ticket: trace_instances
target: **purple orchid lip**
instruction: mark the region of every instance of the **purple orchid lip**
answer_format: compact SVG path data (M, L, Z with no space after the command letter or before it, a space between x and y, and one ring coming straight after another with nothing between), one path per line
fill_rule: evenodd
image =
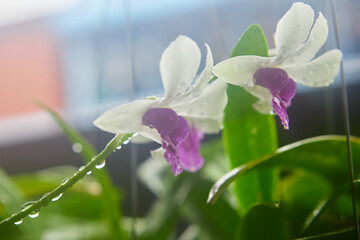
M157 129L162 139L162 147L165 151L164 156L166 160L170 163L172 170L175 176L179 175L184 169L187 171L194 172L200 169L204 163L204 159L199 155L200 142L203 137L203 133L195 128L190 129L189 125L184 117L177 115L177 113L171 109L167 108L152 108L147 110L143 116L142 121L143 125Z
M202 168L204 164L204 160L200 154L199 149L200 151L201 141L203 139L204 135L201 131L195 128L191 128L191 129L187 138L179 145L178 149L178 153L181 166L187 171L191 172L195 172Z
M289 129L289 118L285 109L291 105L291 101L296 93L297 87L295 82L290 78L285 70L278 68L261 68L254 73L255 84L262 86L268 89L273 96L272 101L272 105L275 113L279 116L282 123L285 129Z

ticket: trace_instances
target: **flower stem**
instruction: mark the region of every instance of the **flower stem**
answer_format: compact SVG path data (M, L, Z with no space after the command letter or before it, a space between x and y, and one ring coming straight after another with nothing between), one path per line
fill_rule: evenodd
M340 70L341 74L342 99L342 101L344 118L345 122L345 126L347 145L348 162L349 166L350 183L352 196L352 201L354 216L355 225L357 240L360 240L360 234L359 229L360 229L356 204L357 199L355 186L354 179L355 179L351 145L350 140L350 126L349 113L347 95L347 90L345 77L344 72L343 62L341 62ZM331 9L333 21L334 29L335 30L337 47L341 50L341 46L337 16L336 11L335 0L331 0Z
M34 212L38 212L42 207L46 207L51 200L57 197L71 187L77 182L83 178L88 172L94 169L94 167L106 159L109 155L115 151L117 147L130 138L133 134L117 134L106 146L101 153L96 156L94 156L92 160L86 165L78 171L71 177L65 181L60 185L48 194L45 195L38 200L34 202L20 211L12 215L8 218L1 221L0 224L0 229L2 229L21 220L25 217Z

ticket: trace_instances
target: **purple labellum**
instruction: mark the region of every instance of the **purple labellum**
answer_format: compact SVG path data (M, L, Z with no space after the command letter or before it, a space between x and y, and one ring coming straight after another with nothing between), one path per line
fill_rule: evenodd
M188 137L179 145L178 149L178 153L181 166L187 171L191 172L195 172L202 168L203 164L204 164L204 160L200 154L199 152L200 148L200 143L203 138L204 134L199 130L192 128L189 133Z
M178 116L174 110L166 108L152 108L144 113L142 120L142 124L151 128L156 128L162 139L162 147L165 151L164 156L170 164L173 172L175 176L183 172L183 170L179 160L178 149L179 145L188 137L190 130L189 126L186 120L182 116Z
M268 89L271 93L273 97L272 100L272 104L274 112L279 116L282 123L285 129L289 129L289 121L287 113L286 108L290 106L292 98L295 96L297 88L296 83L290 78L289 78L287 73L283 69L275 68L261 68L254 74L255 84L262 86Z

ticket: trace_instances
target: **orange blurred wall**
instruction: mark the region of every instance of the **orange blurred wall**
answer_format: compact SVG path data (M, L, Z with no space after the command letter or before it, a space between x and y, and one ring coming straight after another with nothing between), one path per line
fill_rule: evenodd
M56 108L61 108L62 104L62 89L60 79L60 70L58 53L55 35L51 33L51 29L41 22L37 22L23 26L8 27L5 29L0 29L0 118L38 111L40 110L34 103L35 99L40 100L49 105Z

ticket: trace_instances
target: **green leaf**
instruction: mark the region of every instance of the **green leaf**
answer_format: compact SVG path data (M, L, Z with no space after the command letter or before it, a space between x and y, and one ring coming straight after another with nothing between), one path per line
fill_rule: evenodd
M349 181L347 159L346 137L340 136L328 135L330 136L321 136L299 141L278 149L275 153L269 155L252 162L243 165L234 169L226 174L214 184L209 194L208 202L213 204L223 191L235 180L247 173L266 168L278 167L282 166L283 167L302 168L316 173L327 179L335 186L340 184L344 184ZM351 137L351 141L353 152L354 165L357 166L360 162L360 139L355 137Z
M240 87L229 84L227 89L228 99L228 103L225 110L223 137L225 148L231 163L231 167L235 167L245 163L247 163L271 153L275 151L277 147L277 137L275 121L273 116L260 114L253 109L252 105L256 100L256 98ZM275 188L278 177L277 171L272 169L269 169L252 173L236 182L235 187L240 212L245 213L255 202L262 201L271 201L275 199ZM242 55L250 55L267 56L268 52L267 42L263 32L259 25L251 25L242 36L236 45L230 57Z
M345 230L330 232L326 233L302 238L294 239L297 240L337 240L352 239L356 239L356 232L353 227Z
M241 229L241 238L239 239L246 240L274 240L272 239L281 240L290 239L289 233L287 231L287 227L283 212L279 205L267 203L262 203L252 207L245 216Z
M344 185L340 186L331 194L330 194L322 199L322 200L316 207L307 217L302 227L301 231L302 235L306 234L324 213L326 211L333 207L336 202L337 201L342 198L345 192L350 192L350 183L345 183ZM360 181L359 179L354 181L355 186L358 191L360 188ZM352 217L353 214L352 203L348 198L348 203L343 205L351 206L351 212L350 216Z
M25 199L20 189L8 175L0 168L0 216L5 217L9 214L19 211L24 203L25 203ZM1 232L1 236L5 239L26 239L26 236L30 238L35 239L39 238L40 230L33 221L27 221L27 218L23 223L17 226L13 225ZM20 236L23 234L25 236Z
M104 216L105 214L113 239L122 239L122 231L119 224L121 213L119 206L119 197L117 193L117 189L115 187L112 183L109 175L105 168L100 171L94 171L93 174L102 186L103 195L102 193ZM40 103L39 105L51 115L55 120L69 139L73 144L80 144L82 148L80 154L86 162L90 162L93 157L97 155L97 153L93 146L80 134L77 132L56 113L45 105Z
M303 223L306 218L323 199L333 192L333 187L330 182L325 179L319 175L309 171L305 171L301 169L296 169L286 175L281 182L281 198L282 206L287 216L291 222L292 228L295 233L299 233Z

